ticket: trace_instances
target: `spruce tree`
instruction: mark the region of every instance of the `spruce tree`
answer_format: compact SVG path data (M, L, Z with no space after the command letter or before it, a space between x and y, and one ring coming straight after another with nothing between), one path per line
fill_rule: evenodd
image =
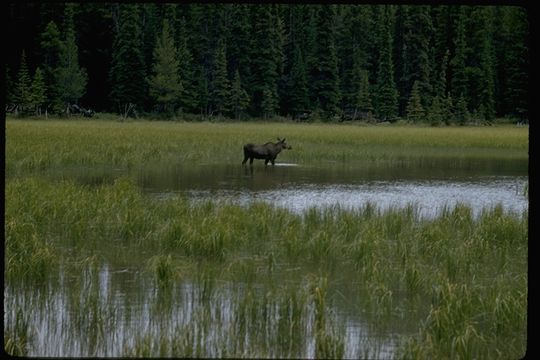
M146 71L144 59L141 47L141 33L139 21L140 19L138 5L134 4L119 4L118 26L118 30L115 35L112 54L112 62L110 70L110 78L112 90L110 96L113 103L116 103L119 112L125 117L131 113L134 107L141 106L144 102L147 85L146 78Z
M431 105L428 110L427 115L429 121L432 126L438 126L444 123L445 119L445 113L443 101L437 94L433 99Z
M430 44L433 28L430 12L428 6L408 6L409 8L407 21L404 25L403 64L402 81L403 87L401 90L404 97L409 98L412 87L415 81L418 81L418 90L423 106L429 104L432 91L432 87L430 79Z
M35 111L36 115L41 115L42 106L46 101L46 88L43 73L39 67L38 67L35 72L32 83L31 87L30 102Z
M398 95L395 84L394 79L392 56L391 16L389 7L385 5L385 9L382 14L381 25L381 40L379 56L379 66L376 89L376 100L375 109L379 119L392 121L398 116Z
M460 6L459 14L457 19L455 40L454 41L455 47L454 56L450 63L452 68L451 91L453 98L458 99L462 97L464 101L468 94L468 81L466 65L467 51L468 51L466 39L466 27L465 29L466 14L463 6Z
M11 107L13 103L13 87L14 85L11 77L10 70L8 66L6 66L5 69L6 73L5 75L5 79L6 99L5 97L6 104L6 108Z
M293 62L290 75L290 84L288 88L288 98L290 105L290 109L293 114L297 114L308 109L309 99L307 77L303 56L299 44L295 45Z
M520 118L521 120L528 119L529 113L529 53L528 44L530 35L529 32L529 26L526 9L519 7L511 7L508 11L507 25L509 29L507 32L508 49L507 60L507 76L505 94L507 101L507 108L509 114Z
M168 20L164 18L161 34L156 42L156 47L154 50L154 60L153 73L148 80L150 94L159 105L160 109L168 115L173 114L175 105L182 90L182 84L179 75L179 65L173 36L169 26Z
M470 114L467 107L467 103L464 96L463 95L458 98L458 99L454 107L453 116L454 116L454 120L457 124L461 125L465 125L470 119Z
M318 36L318 65L315 72L315 88L318 105L323 114L324 118L328 119L340 112L340 107L341 95L339 82L338 65L335 42L335 6L331 5L324 5L319 13Z
M276 52L268 42L273 33L274 20L271 6L267 5L259 5L254 7L254 12L253 39L251 51L252 77L251 81L253 110L255 115L263 115L267 117L274 114L277 109L278 101L278 95L277 90L278 78Z
M61 112L63 108L62 102L59 96L58 78L57 73L60 66L60 56L63 46L60 33L56 24L52 21L50 21L41 35L40 44L42 57L41 62L43 69L44 81L46 85L46 101L45 110L47 114L49 108L56 112Z
M179 99L179 105L181 110L185 112L197 112L196 85L193 58L188 46L188 35L186 29L186 21L185 17L182 17L179 22L178 37L178 43L177 52L179 63L179 75L182 82L182 90Z
M232 112L235 119L240 119L242 112L246 110L249 104L250 99L248 94L243 87L240 75L238 68L235 73L231 88L231 91L229 104L229 108Z
M212 78L212 90L211 95L213 112L214 110L218 116L223 116L228 110L228 104L231 93L230 83L227 77L227 68L225 44L224 41L221 41L216 51L214 58L214 62Z
M373 111L373 107L371 97L370 86L368 76L369 76L368 71L364 69L360 69L358 75L356 75L358 80L358 88L356 94L355 102L356 108L360 111L368 114L369 117Z
M495 88L495 82L494 78L495 70L494 50L492 44L493 32L492 28L493 16L491 7L480 6L476 6L471 9L470 24L470 29L468 38L470 42L469 48L468 65L467 71L468 75L468 86L470 94L476 94L468 99L469 108L476 110L480 119L484 119L491 120L495 114L494 94Z
M26 61L26 54L23 49L21 56L21 60L17 78L17 81L14 94L14 100L17 105L18 110L22 115L27 113L30 109L31 105L31 80L28 69Z
M424 110L422 106L419 87L420 87L420 81L415 81L411 91L410 97L407 106L406 111L407 119L414 123L418 123L424 119Z
M76 43L74 26L73 21L73 13L74 11L73 4L68 4L65 9L65 22L64 29L65 35L62 50L60 55L58 72L57 73L57 79L58 93L60 98L66 106L72 103L77 103L79 99L83 96L86 90L87 78L87 74L85 69L79 67L78 54L78 47Z

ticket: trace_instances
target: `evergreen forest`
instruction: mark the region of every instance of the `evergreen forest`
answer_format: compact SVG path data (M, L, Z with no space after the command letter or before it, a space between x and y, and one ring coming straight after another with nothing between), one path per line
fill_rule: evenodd
M6 111L25 115L46 116L50 114L62 115L74 105L99 112L117 113L125 117L149 115L168 119L177 118L268 119L283 117L307 120L366 119L376 121L394 121L398 119L433 124L464 124L470 121L491 121L498 117L529 121L529 13L527 8L517 6L298 4L104 3L21 3L7 4L7 44L5 89Z

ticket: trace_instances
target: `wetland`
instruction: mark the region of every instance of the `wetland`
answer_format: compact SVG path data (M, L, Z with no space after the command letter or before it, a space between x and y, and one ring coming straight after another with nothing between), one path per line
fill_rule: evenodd
M528 131L524 129L442 129L281 124L196 124L29 121L8 120L6 134L6 178L4 326L5 348L12 354L35 356L103 356L239 358L422 358L447 357L503 358L523 356L526 346L528 217ZM279 155L273 168L256 161L253 166L242 166L241 142L255 140L260 132L286 136L293 149Z

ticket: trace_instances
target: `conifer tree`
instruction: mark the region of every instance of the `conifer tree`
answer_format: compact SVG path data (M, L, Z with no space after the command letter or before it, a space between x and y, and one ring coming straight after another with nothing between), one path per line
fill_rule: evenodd
M28 112L31 106L31 80L28 69L26 61L26 54L24 50L22 52L20 65L18 73L14 96L14 100L17 105L18 110L22 114Z
M87 78L87 74L85 69L79 67L78 54L78 47L76 43L74 26L73 21L73 15L74 11L73 4L67 4L65 10L65 22L64 26L65 36L59 62L59 66L57 74L57 81L59 97L66 106L72 103L77 103L79 99L83 96L86 90Z
M179 64L179 75L183 85L179 99L179 105L181 110L187 112L197 112L196 85L193 61L193 57L188 46L188 37L186 29L186 20L184 16L179 20L178 39L178 45L177 52Z
M179 75L179 65L173 36L169 26L168 20L164 18L161 34L156 42L156 47L154 51L154 60L153 73L148 80L150 94L156 101L159 105L161 110L169 115L174 113L174 107L182 90L182 84Z
M356 108L360 111L369 114L373 112L373 107L372 105L368 71L364 69L360 69L357 76L358 82L358 89L356 93Z
M63 46L60 33L56 24L52 21L50 21L41 35L40 44L42 57L41 62L43 70L44 81L46 85L46 101L45 110L47 114L49 108L54 111L59 112L63 110L62 102L59 96L58 79L58 69L60 66L60 56Z
M300 46L297 43L294 48L294 55L290 76L290 84L288 88L288 99L290 104L290 109L294 115L308 108L309 100L307 77L303 56Z
M229 99L231 94L230 83L227 77L227 68L225 44L222 40L217 48L214 60L212 90L212 106L217 115L221 116L228 112Z
M341 99L340 87L339 83L338 64L335 42L335 7L332 5L324 5L319 13L318 36L318 65L315 72L315 88L318 105L325 118L328 119L340 112L339 106Z
M463 98L463 102L468 95L468 86L467 88L468 81L466 65L467 50L465 20L466 22L466 14L463 6L460 6L459 14L457 19L455 41L455 49L454 56L451 61L452 70L451 89L452 95L455 99L459 99Z
M406 110L407 119L413 123L417 123L423 120L424 116L424 110L422 106L419 87L421 81L415 81L411 91L411 93Z
M229 108L233 113L235 119L240 119L242 112L246 110L248 106L249 102L249 96L243 87L239 71L237 68L232 84L230 97Z
M5 69L6 72L5 77L6 100L6 108L14 103L13 102L13 87L14 85L11 77L10 70L8 66L6 66Z
M381 35L381 42L379 56L379 66L376 89L376 113L380 119L393 121L398 114L398 95L395 84L394 79L392 56L392 45L391 26L390 11L387 6L382 14Z
M468 77L468 86L470 94L476 94L468 99L469 108L476 110L480 119L484 119L491 120L495 114L494 94L495 84L494 79L495 69L494 50L492 44L492 24L493 16L491 7L479 6L472 7L472 10L469 19L471 29L468 37L470 42L469 48L472 50L469 52L468 61L469 65L467 69Z
M112 88L110 96L112 101L117 104L119 112L125 117L132 113L133 107L141 106L144 102L147 87L145 62L141 48L142 44L141 39L140 21L138 5L134 4L119 4L118 29L113 43L112 62L110 72L110 79Z
M46 89L43 73L39 67L38 67L35 72L32 83L31 87L30 102L34 109L36 115L41 115L42 107L46 100L46 93L45 95Z
M508 9L507 22L508 29L507 34L507 40L508 44L507 49L507 77L505 93L507 104L508 113L521 119L528 119L529 113L529 51L528 46L530 34L529 33L529 26L526 9L519 7L512 7Z
M274 114L277 109L278 101L277 85L278 79L276 52L269 43L269 39L273 32L274 21L270 5L259 5L254 8L253 42L251 52L252 73L251 86L253 95L252 100L254 107L254 114L262 114L267 117Z
M444 123L445 119L445 114L443 101L437 94L433 99L431 105L428 110L427 115L429 121L432 126L438 126Z
M464 95L460 96L456 103L454 107L453 115L456 123L460 125L464 125L468 122L470 118L470 114L468 110L466 101Z

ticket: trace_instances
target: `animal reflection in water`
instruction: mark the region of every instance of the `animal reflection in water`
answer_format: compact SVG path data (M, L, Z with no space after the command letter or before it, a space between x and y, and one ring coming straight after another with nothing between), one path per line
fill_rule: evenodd
M249 158L251 166L253 163L253 159L264 159L266 166L270 161L275 166L275 160L278 154L284 149L292 149L292 147L285 142L285 139L279 139L278 137L278 142L276 143L269 142L262 145L257 145L250 143L246 144L243 148L244 152L244 159L242 165L246 163Z

